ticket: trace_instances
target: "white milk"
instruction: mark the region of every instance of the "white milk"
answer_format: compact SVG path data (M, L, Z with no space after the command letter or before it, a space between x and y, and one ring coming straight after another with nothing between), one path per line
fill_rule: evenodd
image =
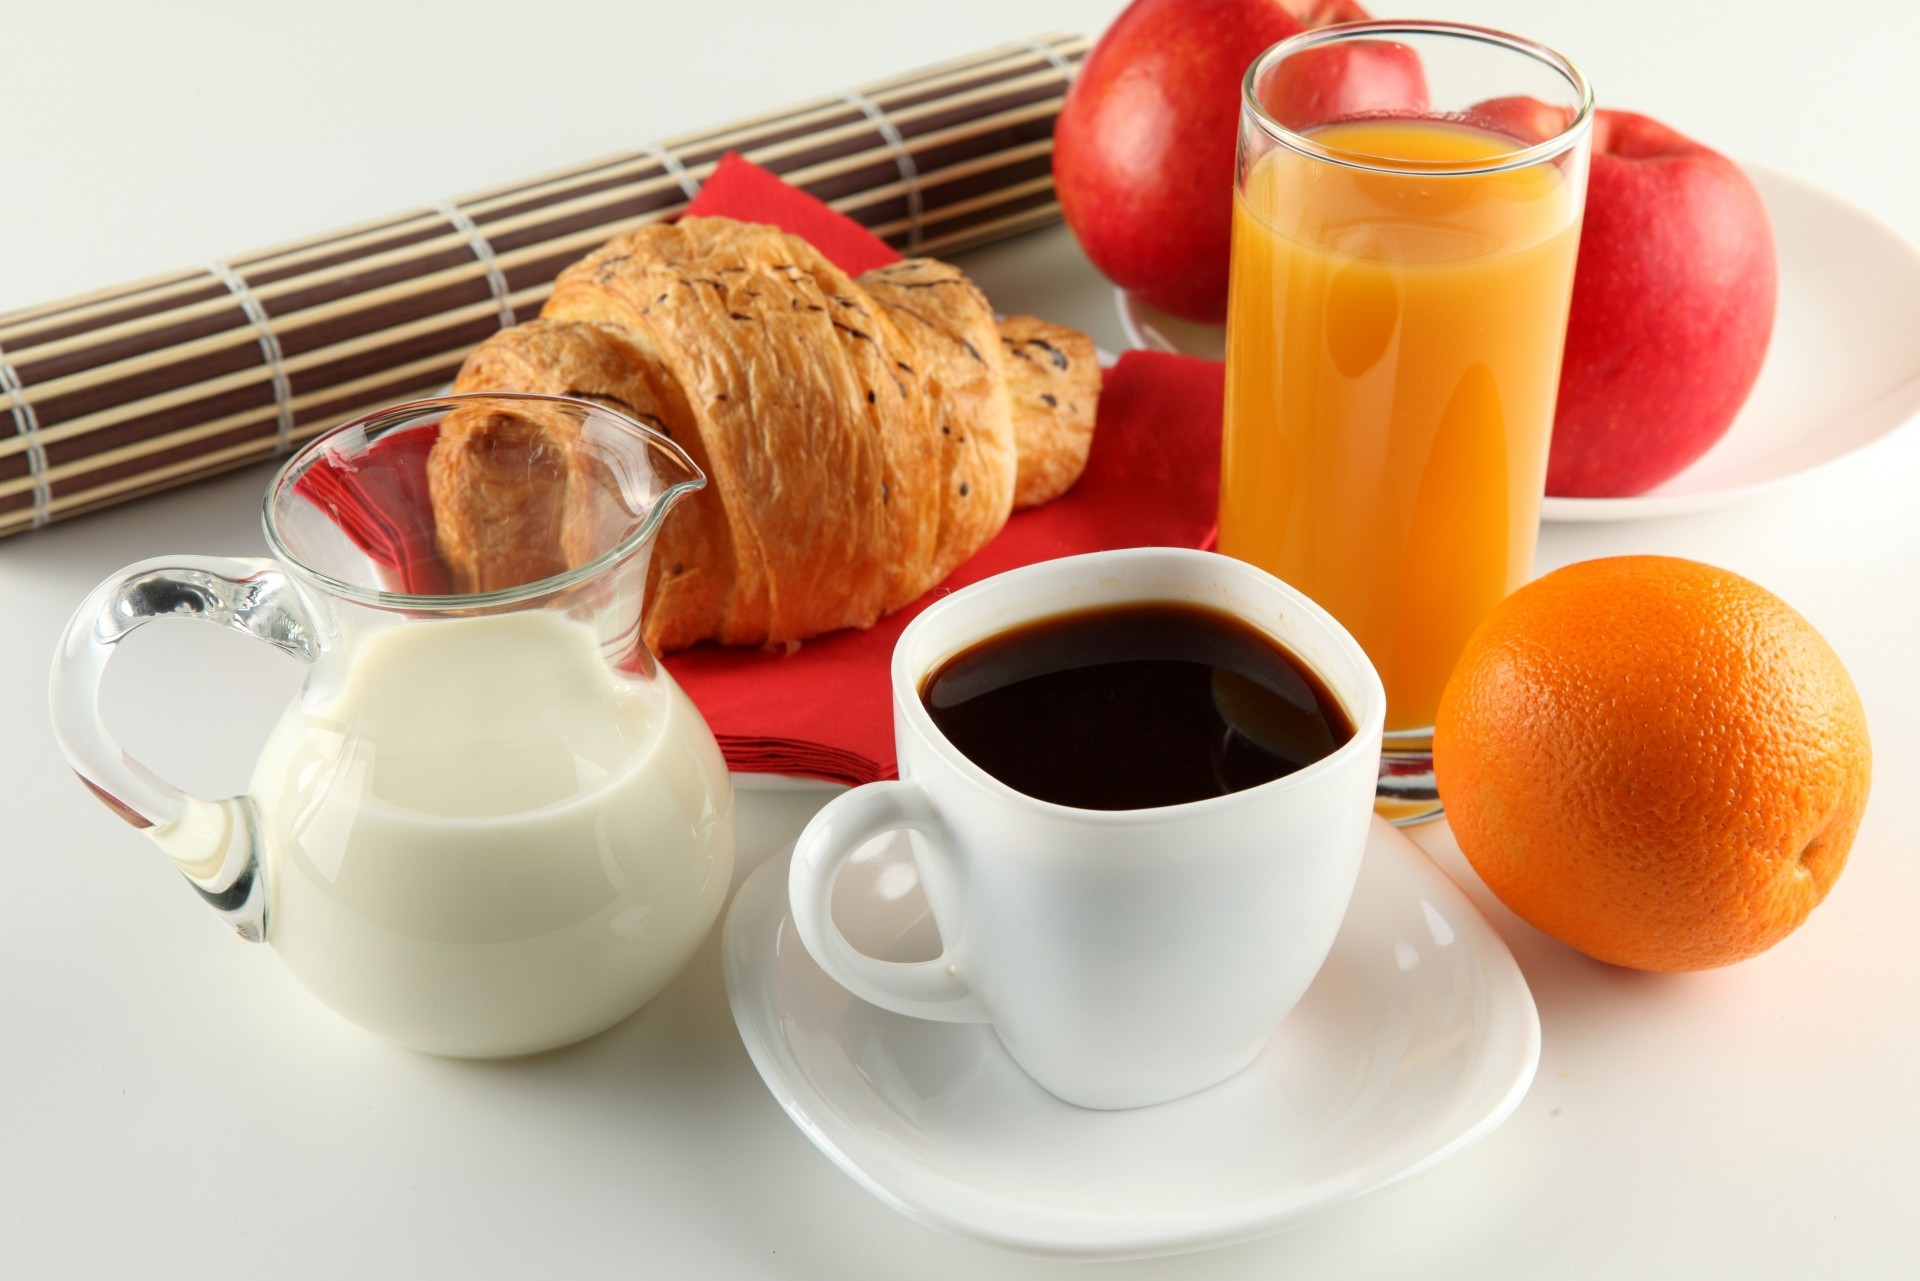
M687 960L718 914L730 881L734 838L731 790L723 760L690 701L662 670L653 685L608 671L591 630L559 613L540 611L498 617L401 624L369 636L353 655L338 697L326 707L291 706L270 736L250 786L267 844L270 941L297 977L323 1001L350 1019L407 1046L446 1055L488 1056L550 1049L613 1025L653 997Z

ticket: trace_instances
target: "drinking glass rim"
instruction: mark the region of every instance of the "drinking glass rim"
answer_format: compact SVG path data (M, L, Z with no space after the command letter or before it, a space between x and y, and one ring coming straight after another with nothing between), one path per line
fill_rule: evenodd
M1412 173L1451 176L1485 175L1525 168L1559 156L1574 147L1591 126L1596 99L1586 77L1566 56L1543 44L1493 28L1440 21L1414 20L1376 20L1341 24L1307 30L1272 45L1253 60L1243 78L1241 90L1242 118L1251 119L1270 139L1306 157L1362 171L1403 175ZM1398 35L1430 35L1455 37L1500 46L1532 57L1564 75L1580 97L1575 115L1561 131L1539 143L1493 157L1469 161L1396 160L1327 146L1277 121L1259 99L1257 88L1262 75L1279 61L1313 47L1358 38L1390 37Z
M627 557L654 535L679 496L705 487L708 477L677 442L614 408L581 398L511 391L449 392L388 406L328 428L289 457L270 482L262 506L262 523L269 551L273 557L328 593L362 605L414 613L462 612L520 604L584 583ZM275 514L276 501L327 449L336 438L354 429L403 425L405 421L483 401L513 401L555 404L589 411L677 460L692 477L667 486L650 504L647 516L621 540L582 565L531 582L485 592L420 595L369 588L328 575L294 554L281 534Z

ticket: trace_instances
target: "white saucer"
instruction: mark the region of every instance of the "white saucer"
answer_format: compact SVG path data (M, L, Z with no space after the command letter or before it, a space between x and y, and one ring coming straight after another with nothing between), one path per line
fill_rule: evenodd
M930 1226L1030 1253L1097 1260L1197 1250L1267 1235L1423 1171L1487 1134L1514 1110L1532 1080L1540 1052L1540 1023L1527 985L1503 942L1460 889L1403 834L1376 819L1349 914L1323 972L1252 1068L1222 1085L1169 1105L1124 1112L1091 1112L1060 1102L1025 1077L984 1026L929 1023L887 1013L847 994L820 971L799 941L787 911L788 850L766 861L739 890L726 921L723 948L727 989L740 1033L770 1091L809 1138L848 1174L889 1205ZM904 839L895 834L869 845L843 873L834 912L851 941L873 954L901 960L932 956L938 946Z
M1759 381L1725 436L1681 473L1642 495L1617 498L1545 498L1543 520L1583 522L1635 519L1704 510L1747 499L1804 477L1890 435L1920 414L1920 348L1912 339L1920 329L1920 250L1878 218L1810 184L1764 167L1747 166L1772 219L1779 272L1779 296L1775 330ZM1120 294L1117 304L1131 346L1220 358L1224 349L1224 330L1163 316Z

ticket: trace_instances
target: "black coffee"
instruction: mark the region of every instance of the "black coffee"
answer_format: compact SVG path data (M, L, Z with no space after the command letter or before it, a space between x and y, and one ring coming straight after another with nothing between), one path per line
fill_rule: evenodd
M935 724L958 749L995 778L1037 799L1080 808L1125 811L1178 804L1238 791L1284 776L1326 756L1353 737L1353 723L1320 678L1275 642L1228 614L1184 604L1154 602L1059 615L997 634L954 656L926 677L919 693Z

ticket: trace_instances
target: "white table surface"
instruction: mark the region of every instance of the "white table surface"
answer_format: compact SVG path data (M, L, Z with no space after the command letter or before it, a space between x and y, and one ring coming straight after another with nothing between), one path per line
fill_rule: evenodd
M295 1276L935 1277L1090 1275L940 1235L898 1216L843 1177L786 1119L749 1065L725 1005L715 940L649 1009L593 1042L529 1061L443 1062L387 1047L315 1006L271 956L224 933L157 853L88 797L59 760L46 719L44 674L58 628L91 584L129 560L168 551L259 554L256 470L0 543L0 1276L186 1277L214 1267ZM1920 431L1910 431L1797 487L1735 509L1684 518L1544 530L1538 568L1624 551L1686 555L1744 572L1787 598L1821 629L1853 672L1872 723L1878 786L1845 875L1805 928L1759 959L1705 975L1647 976L1599 966L1536 933L1490 900L1438 823L1416 836L1474 895L1520 959L1545 1028L1540 1074L1515 1117L1482 1144L1426 1176L1283 1237L1197 1256L1090 1269L1130 1277L1888 1277L1920 1274L1911 1218L1920 1135L1913 1066L1920 1058L1920 862L1903 797L1920 771ZM1098 31L1119 7L1110 0L981 0L935 6L874 0L339 4L0 3L9 124L0 171L0 311L333 227L714 123L1048 28ZM1606 103L1642 109L1732 154L1812 180L1920 241L1920 181L1911 71L1920 18L1906 0L1827 5L1459 0L1429 13L1527 31L1580 61ZM294 664L233 634L166 623L135 636L109 673L108 716L129 747L207 794L239 791L267 727L298 681ZM1058 231L977 256L970 264L997 302L1084 326L1118 344L1106 290ZM798 830L818 794L744 797L742 863L750 866Z

